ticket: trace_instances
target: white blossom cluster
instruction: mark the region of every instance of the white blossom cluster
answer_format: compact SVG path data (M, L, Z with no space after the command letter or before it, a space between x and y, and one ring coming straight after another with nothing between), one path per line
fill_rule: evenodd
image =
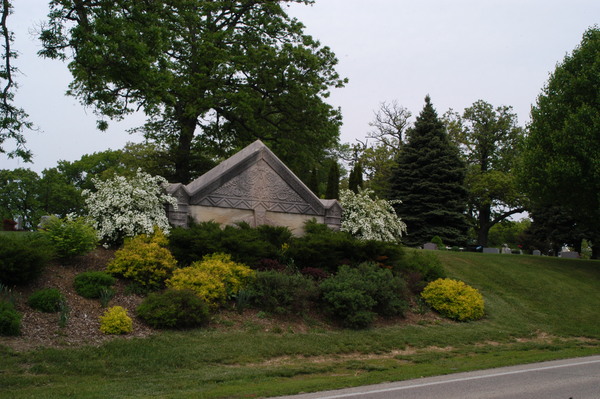
M406 225L397 215L392 205L402 201L396 200L389 201L382 199L372 198L373 190L367 189L359 189L359 193L357 194L350 190L341 190L340 195L340 200L343 210L341 226L341 230L349 232L354 236L360 239L371 240L376 240L390 242L400 242L402 236L406 231Z
M128 178L120 176L104 181L97 179L92 180L97 191L84 190L82 194L85 199L88 215L92 219L100 240L107 244L119 243L126 237L132 237L139 234L152 234L156 227L168 234L170 228L165 208L167 204L177 207L177 199L165 193L164 186L168 181L159 176L152 176L138 169L135 176Z

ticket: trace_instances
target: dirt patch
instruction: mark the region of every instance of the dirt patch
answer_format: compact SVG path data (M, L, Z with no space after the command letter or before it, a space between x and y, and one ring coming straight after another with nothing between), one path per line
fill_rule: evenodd
M108 261L114 256L114 251L99 248L86 256L79 257L68 262L52 262L45 269L40 277L34 283L22 288L18 287L13 290L17 310L23 315L21 323L21 335L17 337L0 337L0 345L6 345L18 351L28 350L40 347L64 347L88 345L97 345L117 337L104 334L99 330L100 323L98 318L107 310L101 306L100 301L83 298L76 293L73 287L73 281L76 275L84 271L93 270L103 270ZM44 288L58 288L65 297L69 309L66 326L62 329L59 324L60 313L45 313L34 310L27 305L27 299L34 292ZM118 282L115 287L116 294L108 306L121 306L128 310L130 317L143 298L137 295L125 295L125 286L122 282ZM133 332L126 335L127 338L140 337L146 337L152 334L152 330L133 317Z

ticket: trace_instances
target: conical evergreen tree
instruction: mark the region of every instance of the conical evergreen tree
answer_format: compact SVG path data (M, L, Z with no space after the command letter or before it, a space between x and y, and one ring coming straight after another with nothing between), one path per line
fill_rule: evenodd
M349 176L349 189L355 193L358 193L358 189L363 187L363 171L362 166L360 162L356 162Z
M308 184L308 188L318 197L320 196L319 189L319 185L318 172L316 168L311 169L311 174L309 178Z
M458 148L450 142L444 126L427 95L424 107L413 127L408 133L408 141L404 146L398 158L392 178L392 198L401 200L403 203L395 205L398 216L407 224L407 234L403 241L407 246L418 246L430 241L435 235L439 236L446 245L465 245L467 238L468 223L465 215L467 194L464 184L466 169L465 165L460 158Z
M325 195L326 199L339 199L339 184L340 174L339 167L336 161L332 161L329 171L326 189L326 193Z

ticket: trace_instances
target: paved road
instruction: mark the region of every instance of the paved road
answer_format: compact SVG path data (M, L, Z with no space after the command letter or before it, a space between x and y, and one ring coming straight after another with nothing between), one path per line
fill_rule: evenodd
M519 366L434 377L341 390L284 397L291 399L431 399L439 398L452 399L600 399L600 355L582 358L555 361Z

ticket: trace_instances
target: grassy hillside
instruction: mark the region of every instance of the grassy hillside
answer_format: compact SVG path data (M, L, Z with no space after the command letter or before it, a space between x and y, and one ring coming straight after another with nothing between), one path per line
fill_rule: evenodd
M263 330L249 319L242 327L223 331L214 329L164 333L143 339L117 339L97 347L42 349L26 352L16 352L0 345L0 397L21 398L35 397L54 398L72 397L83 398L185 398L260 397L336 388L529 362L600 353L600 262L511 255L468 254L446 252L438 254L451 277L461 279L481 290L486 301L486 317L481 321L470 323L453 323L429 317L410 324L402 322L365 331L330 331L316 325L304 332L287 329Z

